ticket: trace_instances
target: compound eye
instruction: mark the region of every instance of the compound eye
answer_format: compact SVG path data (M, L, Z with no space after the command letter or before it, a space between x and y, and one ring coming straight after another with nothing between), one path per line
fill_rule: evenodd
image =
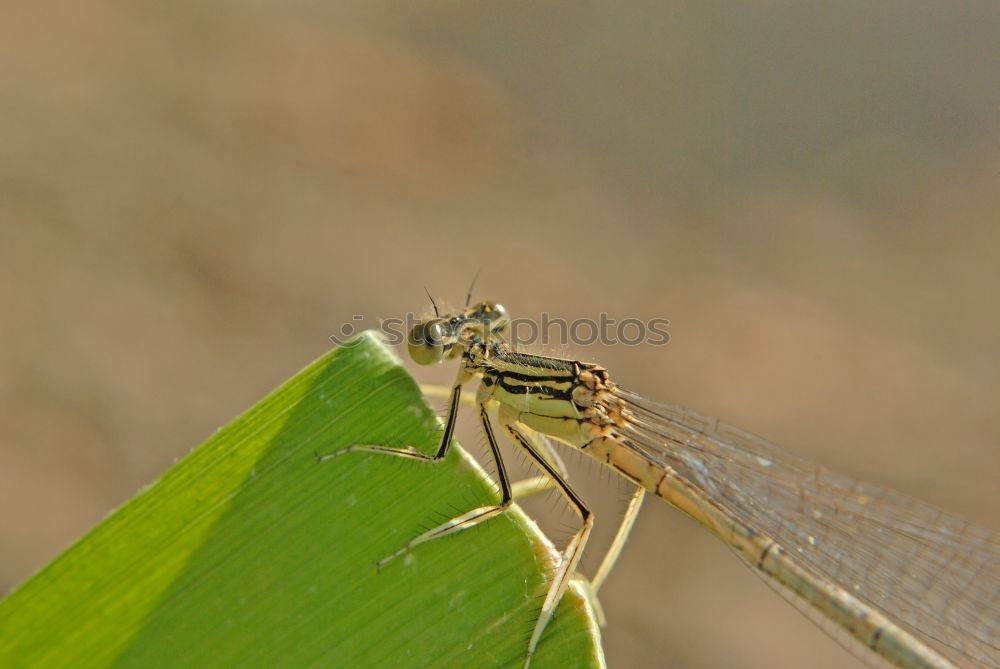
M510 318L506 309L502 304L496 303L484 303L484 308L482 314L482 318L489 328L488 336L504 336L509 332L510 324Z
M424 323L417 323L411 331L408 340L408 349L410 356L417 364L428 365L440 362L444 356L444 345L445 329L440 320L435 319Z
M509 323L509 315L506 309L502 304L494 303L486 313L486 317L491 323L499 325Z

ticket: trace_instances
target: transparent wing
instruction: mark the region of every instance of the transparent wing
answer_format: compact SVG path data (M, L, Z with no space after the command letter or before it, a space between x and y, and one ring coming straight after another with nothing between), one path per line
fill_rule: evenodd
M753 529L768 534L807 567L843 587L961 665L1000 666L1000 538L996 533L970 524L935 507L898 493L830 472L745 431L679 406L655 403L617 387L614 392L634 414L622 431L623 442L653 462L673 467L725 511Z

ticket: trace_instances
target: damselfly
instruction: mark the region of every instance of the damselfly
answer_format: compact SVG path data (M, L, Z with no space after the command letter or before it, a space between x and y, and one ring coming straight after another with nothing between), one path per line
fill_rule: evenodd
M720 539L775 590L866 661L906 667L951 667L955 663L1000 667L1000 536L907 496L829 472L748 433L682 407L652 402L617 385L599 365L515 352L505 341L510 319L503 305L483 302L449 314L418 323L409 334L409 354L420 365L455 359L460 367L451 391L440 446L434 454L380 445L355 445L320 458L321 462L357 450L433 462L443 460L451 444L464 384L478 378L477 405L481 426L496 465L500 503L470 510L416 537L382 564L429 540L466 530L505 511L514 498L490 414L496 408L497 424L554 485L581 519L581 525L563 550L526 649L527 669L545 628L576 569L594 522L592 512L567 482L561 459L538 433L575 448L606 464L637 486L619 533L592 582L595 592L615 560L647 491L689 515Z

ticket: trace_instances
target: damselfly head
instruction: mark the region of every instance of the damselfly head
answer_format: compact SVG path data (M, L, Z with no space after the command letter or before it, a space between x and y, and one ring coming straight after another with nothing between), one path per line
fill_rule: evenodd
M409 333L408 346L409 353L414 362L423 365L431 365L456 356L462 351L475 344L491 339L502 338L507 334L510 320L507 310L500 303L485 301L471 306L458 313L445 315L417 323Z

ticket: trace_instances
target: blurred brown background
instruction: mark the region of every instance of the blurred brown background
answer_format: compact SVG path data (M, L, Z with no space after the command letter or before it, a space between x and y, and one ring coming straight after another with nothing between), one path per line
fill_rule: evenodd
M626 387L713 413L843 471L900 489L996 529L1000 376L1000 16L994 2L601 2L178 2L167 3L67 2L4 3L0 17L0 591L21 581L228 419L329 347L328 336L359 313L371 324L428 306L422 287L459 303L475 270L484 268L477 294L501 299L516 316L670 318L672 341L667 347L548 347L535 351L602 361ZM836 667L855 661L743 568L721 544L661 503L651 502L602 597L611 624L604 634L611 667ZM594 475L580 475L596 504L605 542L626 492ZM418 370L421 381L447 382L453 370Z

